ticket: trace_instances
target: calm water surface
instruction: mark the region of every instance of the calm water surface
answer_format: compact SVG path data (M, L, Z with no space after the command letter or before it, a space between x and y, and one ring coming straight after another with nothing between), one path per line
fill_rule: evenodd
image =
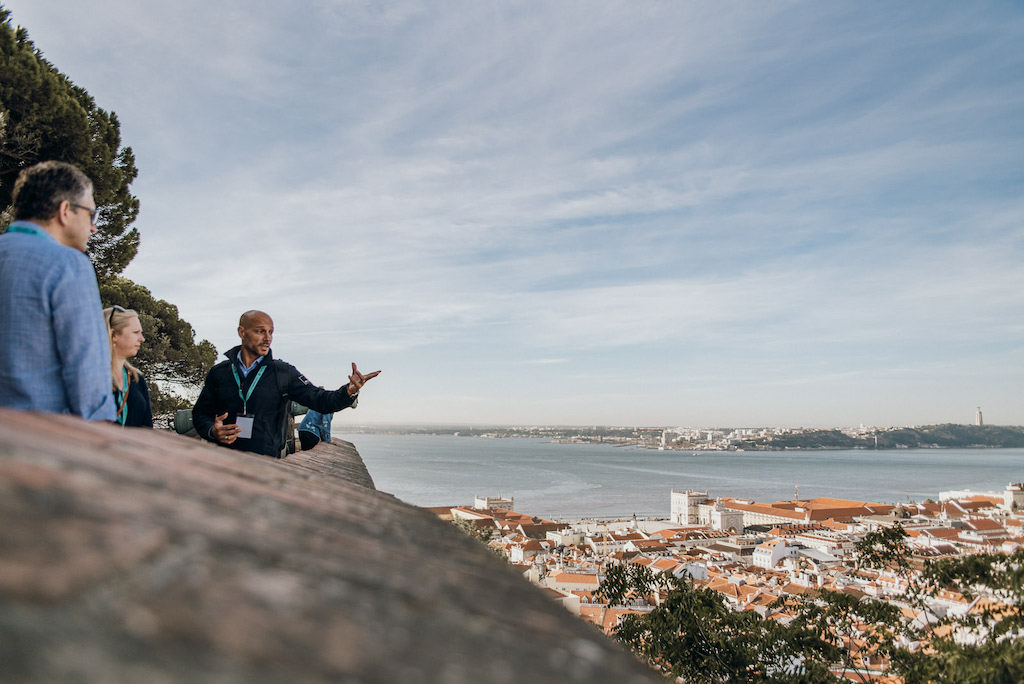
M742 452L735 453L660 451L627 447L557 444L538 439L409 435L339 434L335 437L355 443L378 489L392 494L409 503L422 506L471 504L474 496L513 496L518 511L548 518L621 517L630 515L668 517L671 490L708 490L712 496L746 497L765 502L792 498L798 486L800 498L827 496L887 503L938 497L940 491L959 489L1002 490L1008 482L1024 482L1024 449L975 449L866 451Z

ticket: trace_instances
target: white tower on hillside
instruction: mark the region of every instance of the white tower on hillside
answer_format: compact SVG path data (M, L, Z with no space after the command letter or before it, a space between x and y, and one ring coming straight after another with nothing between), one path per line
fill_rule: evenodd
M981 406L977 407L976 420L976 425L979 426L983 426L983 422L982 411L980 407Z

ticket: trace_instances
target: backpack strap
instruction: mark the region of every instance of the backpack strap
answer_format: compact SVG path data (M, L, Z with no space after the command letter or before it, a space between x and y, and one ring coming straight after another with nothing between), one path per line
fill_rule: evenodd
M280 427L281 442L283 446L278 457L282 458L297 451L296 442L295 427L291 409L292 402L287 392L287 387L279 380L282 376L287 378L289 363L276 359L272 359L275 381L281 397L282 409L282 421Z

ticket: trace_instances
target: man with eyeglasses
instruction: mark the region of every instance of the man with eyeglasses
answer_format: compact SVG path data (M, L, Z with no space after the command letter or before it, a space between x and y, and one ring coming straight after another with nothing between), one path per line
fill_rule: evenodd
M89 420L115 420L115 411L111 383L110 345L104 322L94 268L85 253L89 238L96 232L99 219L90 179L74 165L50 160L22 170L13 188L14 221L0 240L0 406L24 410L74 414Z

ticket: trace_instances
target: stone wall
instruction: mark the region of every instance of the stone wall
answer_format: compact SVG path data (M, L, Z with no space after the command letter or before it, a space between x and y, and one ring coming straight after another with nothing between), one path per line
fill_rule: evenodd
M128 429L58 416L0 410L0 677L5 682L296 682L489 684L509 682L618 684L662 681L655 674L591 627L567 613L480 545L433 515L377 490L353 445L335 442L279 460L236 452L163 431Z

